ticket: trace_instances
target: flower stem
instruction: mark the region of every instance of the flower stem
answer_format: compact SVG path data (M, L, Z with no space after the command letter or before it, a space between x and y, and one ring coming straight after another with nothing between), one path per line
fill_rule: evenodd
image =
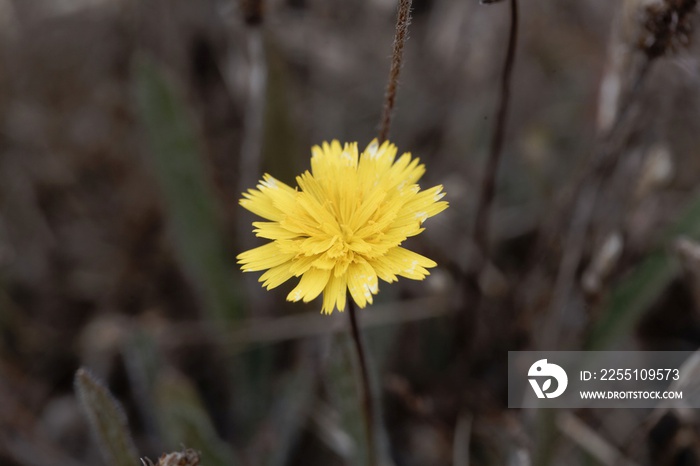
M408 34L408 28L411 18L410 12L412 3L412 0L400 0L398 11L392 55L392 59L388 83L385 95L383 110L380 126L380 130L378 139L380 143L384 141L388 138L397 89L399 75L402 63L404 45Z
M485 258L488 252L488 240L490 217L490 210L495 194L496 180L504 141L506 121L510 99L511 77L515 59L515 51L517 46L518 26L518 11L517 0L510 0L510 8L511 12L508 45L501 77L498 108L491 141L489 154L483 176L477 205L473 235L475 244L479 248L481 256Z
M368 466L378 466L377 457L374 426L375 422L374 407L365 348L363 339L359 329L356 313L356 309L352 298L348 296L348 303L352 337L359 362L362 386L362 407L364 416L368 458Z

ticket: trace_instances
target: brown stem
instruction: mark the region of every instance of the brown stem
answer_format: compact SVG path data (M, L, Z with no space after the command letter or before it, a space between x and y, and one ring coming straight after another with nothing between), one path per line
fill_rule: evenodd
M355 306L352 298L348 296L348 303L352 337L357 355L360 367L362 387L362 405L365 424L368 458L368 462L369 466L377 466L377 457L374 426L375 422L374 408L369 373L364 344L358 325Z
M392 55L392 59L388 83L385 95L383 110L378 138L380 143L388 138L397 89L399 75L402 62L404 45L406 40L411 17L410 13L412 0L400 0L398 11Z
M506 122L510 100L511 77L515 59L515 53L517 46L518 24L518 11L517 0L510 0L511 19L510 24L508 45L501 77L497 116L494 125L488 158L486 163L477 205L473 235L475 244L484 259L488 250L488 238L491 206L495 195L496 180L503 146Z

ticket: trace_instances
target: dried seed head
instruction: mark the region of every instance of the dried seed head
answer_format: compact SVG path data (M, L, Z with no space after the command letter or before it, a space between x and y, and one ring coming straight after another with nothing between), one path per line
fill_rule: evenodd
M639 41L639 48L652 60L668 53L675 53L678 49L689 46L692 29L692 15L697 5L697 0L664 0L663 2L650 5L645 9L645 18L643 22L643 34Z
M154 465L150 459L146 458L142 458L141 461L144 466L200 466L200 457L199 453L191 449L186 449L182 451L164 454L159 459L157 465Z

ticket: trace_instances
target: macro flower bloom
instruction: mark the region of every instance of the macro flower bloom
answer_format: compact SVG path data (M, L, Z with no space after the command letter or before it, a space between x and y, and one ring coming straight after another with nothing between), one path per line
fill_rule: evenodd
M407 152L396 160L397 147L387 141L380 145L374 139L360 155L356 143L347 143L343 146L335 140L312 148L311 169L296 178L298 188L293 188L266 174L256 189L249 189L240 201L242 207L269 221L253 223L255 235L273 241L240 254L236 257L244 272L267 270L259 279L268 290L274 288L294 277L301 277L299 284L287 295L287 300L309 302L323 293L322 312L329 314L336 308L341 311L345 309L347 291L360 308L364 308L378 291L378 278L390 283L397 280L397 275L419 281L429 274L427 268L436 267L436 262L400 246L405 240L422 232L422 222L447 208L441 185L422 191L417 183L426 169Z

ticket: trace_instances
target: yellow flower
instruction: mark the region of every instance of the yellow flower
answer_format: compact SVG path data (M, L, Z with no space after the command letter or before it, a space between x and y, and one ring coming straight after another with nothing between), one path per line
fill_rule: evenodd
M270 221L253 223L255 235L273 241L238 255L237 259L243 271L266 271L259 279L267 289L273 289L293 277L301 277L299 284L287 295L287 300L310 302L323 292L322 312L330 314L336 308L341 311L345 309L347 289L359 307L364 308L378 291L378 278L390 283L397 280L397 276L420 280L430 273L425 269L437 266L434 261L401 247L404 240L423 231L422 222L449 207L440 185L421 192L417 182L426 169L407 152L395 161L397 150L395 145L385 141L381 146L374 139L360 155L356 143L342 145L336 140L312 148L311 169L296 178L299 187L295 189L266 174L256 189L249 190L240 201L242 207Z

